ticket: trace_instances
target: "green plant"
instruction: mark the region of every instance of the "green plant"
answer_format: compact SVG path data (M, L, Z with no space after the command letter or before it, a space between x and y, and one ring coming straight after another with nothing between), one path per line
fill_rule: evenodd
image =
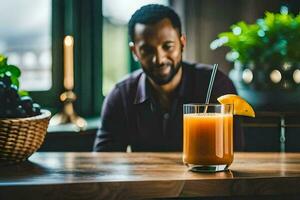
M19 87L19 82L18 78L20 77L21 73L21 72L17 66L13 65L11 65L7 64L7 57L4 57L6 56L0 54L0 78L4 78L2 77L6 76L10 77L12 84L13 84L18 87Z
M255 24L247 24L246 22L242 21L232 25L230 32L224 32L219 34L217 39L211 43L211 49L216 49L225 46L230 48L230 49L225 58L230 61L239 63L243 66L251 65L256 67L263 66L269 66L281 64L287 62L292 63L296 63L300 61L300 14L294 17L291 13L290 15L286 7L282 7L280 13L274 13L266 12L265 17L257 20Z
M9 65L5 56L0 54L0 118L19 118L35 116L40 114L40 105L33 102L31 98L26 91L20 91L19 88L19 79L17 79L21 76L21 72L18 67L13 65Z

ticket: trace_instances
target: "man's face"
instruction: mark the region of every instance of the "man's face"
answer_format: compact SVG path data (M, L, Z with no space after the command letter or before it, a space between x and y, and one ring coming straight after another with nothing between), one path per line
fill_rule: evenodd
M181 67L182 53L183 48L185 44L185 38L179 35L178 31L173 27L169 19L164 19L152 25L139 24L139 23L135 25L135 31L134 44L131 48L133 52L140 62L143 69L147 76L158 85L163 85L169 83L173 78Z

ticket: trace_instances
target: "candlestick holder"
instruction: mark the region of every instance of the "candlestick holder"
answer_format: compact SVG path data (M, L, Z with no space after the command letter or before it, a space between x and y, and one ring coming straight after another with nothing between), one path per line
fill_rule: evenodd
M73 102L75 102L76 98L76 96L74 92L70 90L64 92L60 95L60 99L63 104L64 104L62 112L56 114L52 117L50 121L50 125L71 124L73 124L76 131L86 130L87 123L85 119L77 115L75 111L73 106Z
M61 103L62 101L63 103L63 111L53 116L50 121L50 125L55 125L66 124L70 123L74 125L75 130L79 131L85 129L87 125L86 120L76 114L75 109L74 111L73 103L76 99L76 94L72 91L74 87L74 69L73 56L74 40L72 36L66 36L63 43L64 45L64 78L63 82L65 90L60 96Z

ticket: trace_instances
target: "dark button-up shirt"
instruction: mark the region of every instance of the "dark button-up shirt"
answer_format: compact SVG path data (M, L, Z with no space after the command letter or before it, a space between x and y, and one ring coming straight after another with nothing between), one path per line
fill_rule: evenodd
M101 119L102 119L102 124L97 134L94 147L94 151L125 151L130 144L132 151L182 151L183 143L183 104L190 103L204 103L213 66L200 64L190 64L183 62L183 71L181 82L174 93L174 97L169 111L163 111L153 96L153 91L147 78L141 69L134 72L122 81L118 83L105 100L103 104ZM230 93L236 94L235 88L231 80L219 70L216 75L210 101L212 103L216 103L219 96ZM239 124L235 119L235 125L234 142L235 150L241 150L243 142Z

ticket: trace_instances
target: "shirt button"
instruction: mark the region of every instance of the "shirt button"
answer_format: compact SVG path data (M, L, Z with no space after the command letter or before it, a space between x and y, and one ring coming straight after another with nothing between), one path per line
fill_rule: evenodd
M169 113L165 113L163 116L163 118L167 120L167 118L168 120L170 116Z

